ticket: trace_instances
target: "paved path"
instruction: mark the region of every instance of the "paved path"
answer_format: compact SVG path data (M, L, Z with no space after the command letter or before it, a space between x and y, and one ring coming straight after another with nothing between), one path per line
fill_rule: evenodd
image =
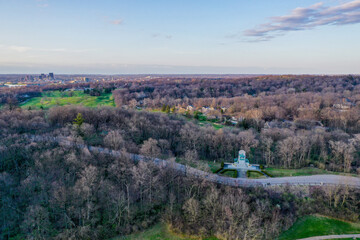
M360 178L347 176L337 175L314 175L310 176L306 176L286 177L274 178L258 179L254 179L253 181L261 183L261 184L274 185L285 184L294 185L346 185L358 187L360 188Z
M349 239L354 238L352 239L360 238L360 234L349 234L347 235L335 235L319 236L306 238L300 239L296 239L299 240L321 240L334 239L351 238Z
M179 173L185 176L203 179L208 181L231 186L253 187L258 186L267 187L281 185L311 185L323 186L327 185L334 186L347 186L355 188L360 188L360 178L347 176L335 175L318 175L308 176L286 177L259 179L235 178L226 177L206 172L187 166L177 163L161 159L146 157L141 155L122 152L100 147L89 146L75 143L64 137L50 137L35 135L27 136L32 140L37 142L46 141L55 142L64 146L75 146L79 148L88 148L91 152L108 154L117 157L125 155L134 161L143 161L152 162L160 167L175 169Z

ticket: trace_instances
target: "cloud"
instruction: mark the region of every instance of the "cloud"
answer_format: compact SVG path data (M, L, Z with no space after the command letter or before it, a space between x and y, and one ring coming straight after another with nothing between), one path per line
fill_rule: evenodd
M300 7L293 9L289 15L272 17L269 22L259 25L254 28L243 31L243 35L248 37L253 41L266 41L278 36L284 35L286 32L312 29L318 27L328 25L343 25L360 23L360 0L356 0L330 7L326 7L322 2L317 3L308 7Z
M37 3L38 1L37 7L41 8L45 8L49 7L49 5L47 1L48 0L36 0Z
M38 4L37 6L41 8L45 8L49 6L49 4L45 3L43 4Z
M117 20L112 20L110 23L114 25L120 25L124 22L123 21L122 19L115 19Z
M32 49L30 47L20 46L6 46L8 47L4 47L10 50L22 53L22 52L26 52Z
M156 38L162 38L169 39L169 40L173 38L173 36L169 34L168 35L164 35L159 33L155 33L151 35L151 37Z
M79 53L92 51L95 49L81 49L73 50L62 48L34 48L26 46L8 45L0 45L0 49L8 50L17 52L22 53L31 51L46 52L66 52Z
M154 39L155 38L162 36L158 33L155 33L151 35Z

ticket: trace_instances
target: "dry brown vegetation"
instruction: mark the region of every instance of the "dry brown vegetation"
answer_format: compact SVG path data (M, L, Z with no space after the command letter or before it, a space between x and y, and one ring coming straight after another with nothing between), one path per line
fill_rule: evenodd
M359 128L359 78L347 76L266 76L254 78L232 79L177 79L167 80L115 82L105 86L93 86L99 88L122 88L113 92L118 108L55 107L48 110L25 110L16 107L16 100L0 110L0 238L52 239L102 239L138 231L144 229L162 219L171 226L173 230L191 235L216 236L221 239L273 239L302 215L318 213L354 221L359 220L359 191L347 188L329 187L302 187L277 189L247 188L234 188L216 185L180 176L171 170L143 162L136 163L125 157L117 158L72 147L64 147L52 142L43 143L33 142L26 135L63 136L74 142L167 159L181 158L192 164L201 166L205 161L231 161L239 149L247 150L251 162L287 168L298 168L311 165L328 170L356 173L360 168L358 132ZM178 110L189 105L199 108L205 106L214 107L214 113L221 117L228 115L244 118L237 126L217 130L211 127L202 127L177 115ZM165 104L175 107L175 114L152 113L132 110L131 107L160 108ZM340 109L333 106L346 97L353 104L347 109ZM13 90L8 97L17 100L24 90ZM264 128L265 122L278 121L278 125ZM315 121L319 121L325 126L321 127L311 125ZM221 112L220 107L226 107L226 112Z

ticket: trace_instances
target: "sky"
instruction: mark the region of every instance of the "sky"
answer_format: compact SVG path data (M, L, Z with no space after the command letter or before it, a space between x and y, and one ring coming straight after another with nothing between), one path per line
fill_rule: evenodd
M0 0L0 73L39 73L43 72L105 74L360 74L360 0L280 0L116 0Z

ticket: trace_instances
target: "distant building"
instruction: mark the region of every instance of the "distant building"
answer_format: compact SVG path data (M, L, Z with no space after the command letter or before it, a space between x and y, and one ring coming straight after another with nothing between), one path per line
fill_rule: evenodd
M288 128L295 127L295 122L286 120L275 120L274 121L266 122L264 125L264 129L267 130L265 129L280 128Z
M201 110L202 113L205 114L206 114L210 111L213 111L216 110L212 107L202 107Z
M49 79L50 79L54 80L55 79L54 74L55 73L49 73Z
M90 82L90 78L86 77L80 77L80 81L86 82Z
M211 115L207 116L207 119L210 120L214 120L218 119L218 117L213 115Z
M7 83L4 85L10 88L16 87L20 87L27 86L26 84L11 84Z
M34 79L31 75L27 75L22 79L25 81L33 81Z
M187 111L191 111L195 109L194 108L192 105L188 105L186 109Z
M41 75L39 77L40 80L46 79L46 75L43 73L41 73Z
M343 110L347 110L354 106L355 106L355 104L351 102L348 98L344 98L339 102L335 103L333 106L334 108Z

